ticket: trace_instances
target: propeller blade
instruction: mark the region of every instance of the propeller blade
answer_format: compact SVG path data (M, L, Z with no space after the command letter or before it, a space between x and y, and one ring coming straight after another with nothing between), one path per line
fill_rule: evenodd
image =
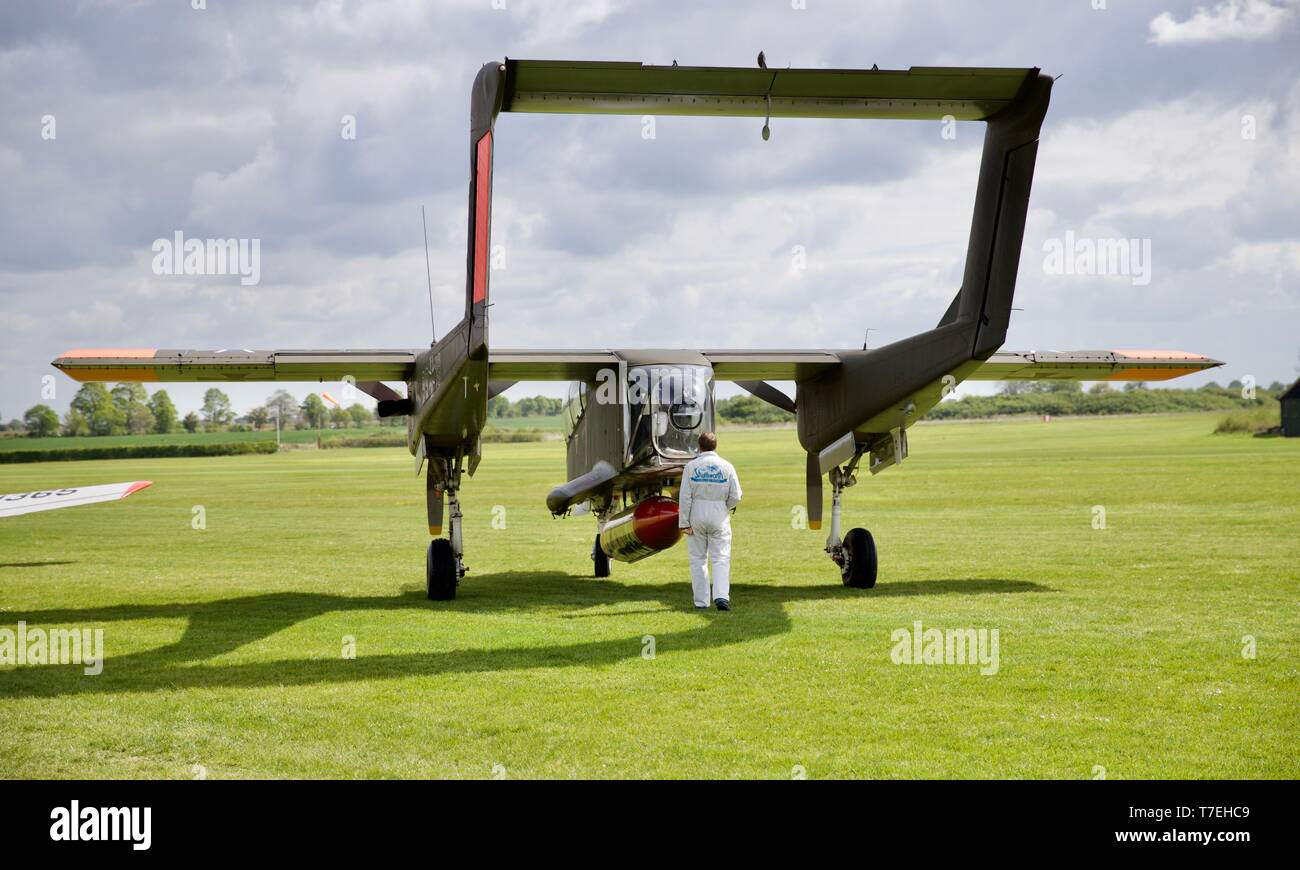
M357 389L377 400L386 401L401 401L404 397L385 383L378 381L359 381L355 383Z
M764 401L790 413L796 413L796 402L782 391L765 381L735 381L736 385Z
M821 528L823 500L822 477L818 454L810 451L807 455L806 474L806 491L809 528L816 530Z

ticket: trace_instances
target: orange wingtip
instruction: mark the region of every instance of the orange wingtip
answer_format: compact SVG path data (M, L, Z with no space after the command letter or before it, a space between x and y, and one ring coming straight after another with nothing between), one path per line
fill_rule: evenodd
M1159 368L1136 368L1124 370L1105 376L1101 380L1110 381L1156 381L1169 380L1186 375L1201 372L1202 368L1161 367Z
M111 358L134 359L146 359L153 358L157 353L157 349L129 348L124 349L118 348L106 348L96 349L78 348L63 353L57 359L62 360Z
M1209 359L1203 355L1179 351L1161 350L1111 350L1112 353L1124 356L1144 358L1152 360L1189 361L1193 360L1202 361Z
M131 484L121 497L124 498L152 485L152 481L136 481Z

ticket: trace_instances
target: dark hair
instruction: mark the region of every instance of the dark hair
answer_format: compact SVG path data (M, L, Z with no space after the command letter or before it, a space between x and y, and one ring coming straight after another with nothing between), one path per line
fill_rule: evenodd
M700 435L698 441L701 451L711 451L716 449L717 445L717 436L711 432L707 432Z

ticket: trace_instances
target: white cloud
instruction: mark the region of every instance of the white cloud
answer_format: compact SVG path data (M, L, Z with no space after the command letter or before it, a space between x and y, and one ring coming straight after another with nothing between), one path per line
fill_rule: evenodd
M1224 0L1211 8L1198 7L1190 18L1180 22L1169 12L1163 12L1149 22L1150 36L1149 41L1158 45L1194 44L1231 40L1250 41L1274 38L1292 25L1296 19L1298 8L1297 0Z
M1094 217L1110 221L1175 217L1200 209L1216 209L1232 205L1255 174L1274 165L1284 165L1294 147L1273 127L1279 113L1277 104L1264 100L1228 105L1199 94L1189 97L1147 106L1108 119L1087 118L1066 122L1046 132L1041 148L1035 190L1069 190L1092 201ZM1257 139L1242 138L1242 117L1252 116L1261 133Z

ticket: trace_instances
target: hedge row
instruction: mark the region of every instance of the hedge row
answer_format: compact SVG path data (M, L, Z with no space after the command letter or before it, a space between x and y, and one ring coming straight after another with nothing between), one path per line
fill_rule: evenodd
M322 449L341 448L403 447L407 446L407 438L405 430L374 434L366 436L339 436L322 439L320 445Z
M277 453L277 447L275 441L237 442L152 445L128 445L105 447L0 451L0 463L18 463L115 459L132 459L166 457L186 457Z
M544 431L537 429L519 429L515 430L485 430L482 435L482 442L487 443L504 443L537 442L544 440Z
M1075 415L1113 415L1228 410L1276 405L1276 400L1261 391L1256 399L1249 400L1220 391L1160 389L1155 390L1109 391L1099 394L1076 392L1040 392L1011 395L967 396L959 400L941 403L927 414L928 419L970 419L1029 414L1058 416Z
M322 440L321 448L362 448L385 447L406 447L408 443L405 432L393 432L360 437L336 437ZM544 437L542 430L534 429L502 430L487 429L482 433L482 441L486 443L509 443L542 441Z

